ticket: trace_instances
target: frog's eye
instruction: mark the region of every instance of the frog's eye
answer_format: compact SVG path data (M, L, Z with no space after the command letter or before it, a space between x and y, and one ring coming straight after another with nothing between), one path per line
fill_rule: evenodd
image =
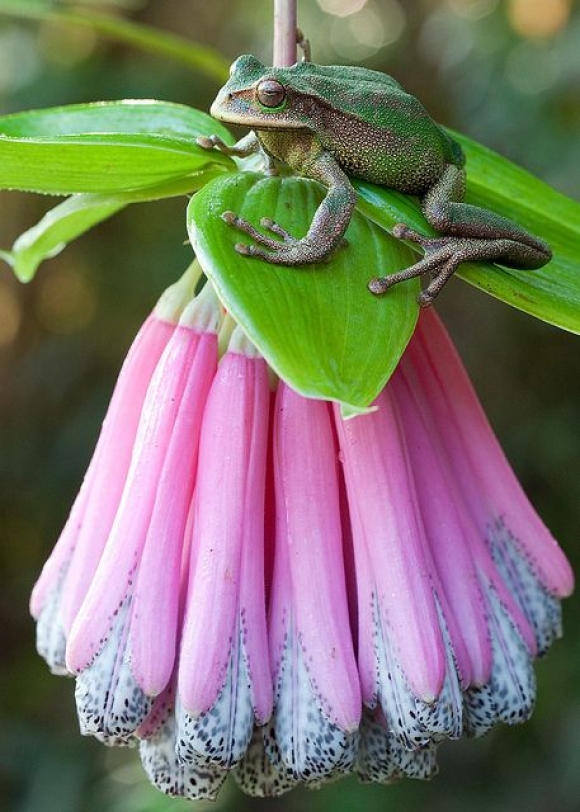
M258 100L264 107L272 109L280 107L286 99L286 91L281 83L274 79L264 79L258 84L256 92Z

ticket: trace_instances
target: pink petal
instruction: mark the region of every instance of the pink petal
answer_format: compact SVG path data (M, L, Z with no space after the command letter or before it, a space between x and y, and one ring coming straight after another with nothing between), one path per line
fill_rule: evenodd
M71 560L84 519L92 485L97 467L98 454L96 449L66 524L32 592L30 604L30 612L37 621L36 636L36 647L38 652L46 661L52 673L59 675L66 675L70 674L65 663L66 638L61 611L62 597L66 582Z
M98 513L99 521L95 526L90 505L93 500L100 502L98 490L112 490L116 472L122 487L145 391L156 363L174 327L151 316L144 323L134 341L123 364L111 401L90 465L66 525L33 590L31 601L31 611L34 617L38 618L49 593L57 581L69 567L75 550L83 533L87 534L87 526L94 535L105 515ZM78 571L75 567L71 581L78 582ZM106 539L106 527L100 534ZM116 464L108 468L113 459Z
M104 423L98 445L98 461L74 555L72 559L63 596L62 615L65 629L68 634L95 573L115 517L129 468L134 442L146 392L157 364L175 328L172 324L150 317L137 337L122 367Z
M190 328L178 326L174 331L156 367L144 402L130 465L122 495L106 545L93 579L72 626L67 647L67 665L74 673L85 669L102 647L108 636L116 613L130 591L152 515L158 482L190 368L198 351L199 335Z
M451 635L455 642L454 648L461 673L476 684L485 684L490 678L492 657L485 601L471 548L470 529L477 534L462 511L463 505L445 458L437 454L434 439L423 422L402 373L395 372L389 383L389 388L397 402L402 418L428 544L435 567L447 602L452 609L447 621L452 621L455 633ZM458 634L468 657L468 664L462 661L457 643Z
M444 738L460 738L463 728L463 708L462 687L471 675L471 663L431 556L416 492L412 468L398 406L387 389L377 399L375 412L346 421L335 411L349 503L358 593L359 639L358 659L364 703L372 709L379 702L391 735L406 749L425 747Z
M402 361L402 369L411 371L426 400L431 404L433 415L441 433L446 433L448 454L465 499L482 534L487 537L490 523L501 521L524 556L529 560L545 587L555 596L564 597L570 594L573 588L573 573L563 553L530 504L507 461L491 429L453 345L434 312L423 312L418 327Z
M178 624L180 574L186 524L196 476L198 447L204 409L209 389L217 368L217 337L213 332L200 335L198 346L188 374L158 483L153 509L138 569L132 607L130 642L132 673L144 693L155 696L168 684L174 665Z
M275 713L269 730L268 753L278 771L297 777L320 778L333 772L348 769L353 759L361 707L360 689L353 649L346 595L335 443L328 404L303 398L280 381L277 394L274 445L277 526L274 569L269 617L272 667L276 688Z
M181 643L178 682L178 703L179 757L185 761L230 766L242 757L251 738L254 721L263 722L270 716L272 689L268 664L264 593L264 498L269 399L267 368L263 359L229 351L222 359L208 399L203 421L193 527L192 560L185 621Z
M361 568L360 582L366 581L364 595L359 595L359 610L368 613L369 600L373 594L381 618L391 637L395 655L413 692L425 702L432 702L440 695L445 671L444 650L434 598L423 526L401 425L395 404L384 390L376 401L377 411L345 421L337 415L337 427L351 512L357 572ZM363 636L370 633L372 626L359 629L361 646ZM365 701L371 701L372 697L367 695Z

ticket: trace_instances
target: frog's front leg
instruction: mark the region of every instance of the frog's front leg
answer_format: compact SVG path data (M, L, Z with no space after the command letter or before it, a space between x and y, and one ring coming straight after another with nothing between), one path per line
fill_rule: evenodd
M200 136L196 139L196 143L203 148L209 150L216 149L220 152L229 156L238 157L247 157L252 154L259 151L261 147L255 132L251 131L232 146L228 145L217 135L204 136Z
M347 177L333 158L328 153L321 153L307 168L308 177L315 179L327 186L327 194L317 208L307 233L304 237L297 239L268 217L261 219L261 225L280 239L265 235L244 219L229 211L223 213L222 218L229 224L250 236L257 244L236 244L235 248L238 253L249 257L260 258L274 264L292 266L325 261L337 247L341 245L356 202L356 194Z
M425 256L411 267L399 273L370 281L369 288L374 294L382 294L396 283L430 272L432 280L419 297L419 303L423 306L429 305L461 263L471 261L485 261L494 262L521 269L536 269L546 264L552 255L548 245L508 219L485 209L462 202L465 194L465 171L458 166L449 165L437 183L426 193L421 202L423 212L428 222L441 233L440 237L430 238L413 231L400 223L392 230L395 236L417 243L425 249Z
M196 143L203 148L209 150L216 149L223 154L233 157L245 158L260 151L264 163L264 167L263 171L268 175L276 175L277 171L273 159L263 150L255 132L251 131L232 146L227 145L218 135L200 136L196 139Z

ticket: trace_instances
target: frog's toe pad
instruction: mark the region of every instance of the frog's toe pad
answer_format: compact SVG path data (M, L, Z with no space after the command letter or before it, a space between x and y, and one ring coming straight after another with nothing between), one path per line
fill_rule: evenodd
M378 296L383 294L397 281L392 280L388 277L383 277L381 278L374 278L369 281L368 286L369 291L374 294Z
M204 149L213 149L214 145L214 142L212 138L207 136L198 136L196 139L196 144Z
M240 218L232 211L225 211L221 214L221 218L227 225L237 226Z
M240 255L250 257L266 257L269 255L264 250L254 245L250 244L240 243L236 243L234 247L236 252Z
M416 242L421 239L422 239L422 235L416 232L403 223L398 223L393 226L392 231L393 236L398 239L407 239Z
M429 293L428 289L424 289L417 297L417 302L421 308L425 308L431 306L437 294Z
M271 218L267 217L263 217L260 222L262 227L282 238L285 242L291 241L295 241L291 234L282 227Z

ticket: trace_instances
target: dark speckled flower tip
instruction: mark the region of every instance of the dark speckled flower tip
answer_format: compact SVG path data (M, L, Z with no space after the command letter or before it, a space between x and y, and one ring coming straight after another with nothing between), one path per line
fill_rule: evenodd
M254 796L276 796L300 784L315 788L353 771L364 782L390 783L405 777L428 779L436 772L436 749L443 740L482 735L498 722L517 723L529 718L535 699L534 661L561 633L560 599L570 593L574 581L567 561L525 497L495 439L450 340L433 312L425 310L402 362L370 414L343 421L335 405L303 398L281 382L273 393L266 363L221 309L209 285L193 300L191 274L166 293L137 337L123 368L87 475L62 534L34 589L30 608L38 623L37 648L55 673L76 675L76 699L81 730L112 746L139 742L142 765L153 784L168 795L214 799L230 771L242 790ZM218 364L218 344L226 348Z

